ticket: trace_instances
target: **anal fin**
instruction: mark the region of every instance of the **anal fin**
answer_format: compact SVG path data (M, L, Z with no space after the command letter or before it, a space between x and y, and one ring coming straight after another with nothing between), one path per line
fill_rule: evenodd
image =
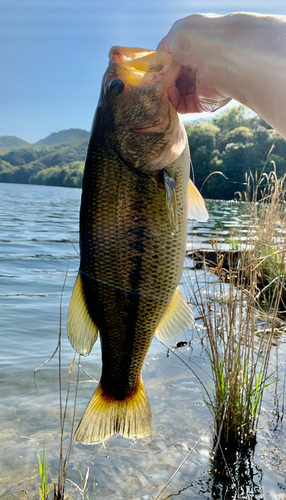
M140 380L138 387L133 393L122 400L118 400L107 395L104 391L100 382L94 393L79 424L74 437L75 442L80 442L84 444L91 444L100 442L105 440L117 433L127 438L141 438L150 435L152 431L152 418L148 398L144 384L142 380Z
M159 340L166 341L172 340L182 333L191 326L194 322L194 318L193 313L179 289L177 288L173 297L173 299L166 314L159 324L156 331L155 335Z
M83 287L81 275L78 274L74 287L70 303L68 315L67 325L68 337L74 349L81 354L86 356L90 353L97 338L99 329L94 323L88 311L85 297Z

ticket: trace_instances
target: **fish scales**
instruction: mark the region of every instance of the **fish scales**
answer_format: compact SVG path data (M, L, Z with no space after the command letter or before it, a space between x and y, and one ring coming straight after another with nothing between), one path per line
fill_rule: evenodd
M83 205L81 213L81 241L82 255L80 269L85 287L88 309L93 320L100 330L103 363L102 386L109 395L119 398L123 398L138 385L138 380L143 362L159 322L170 302L180 280L186 241L186 186L188 180L184 171L179 172L177 179L179 230L171 239L169 222L166 210L165 188L159 174L152 178L146 174L140 175L133 171L116 157L112 158L98 145L94 144L97 154L87 158L84 186L88 202ZM127 380L119 380L119 374L125 374ZM112 170L112 183L110 179L110 170ZM172 173L172 164L168 170Z
M82 354L89 355L99 331L102 351L102 373L100 382L91 399L75 434L75 440L88 444L104 440L116 433L133 438L144 437L152 432L152 418L147 394L141 376L143 364L155 332L164 340L173 338L190 326L193 316L178 288L182 272L186 246L189 193L194 195L194 212L205 218L204 204L196 188L189 185L189 154L185 131L167 97L166 85L171 85L178 71L174 69L172 82L164 75L164 68L172 66L170 55L139 49L113 48L109 65L103 80L102 90L89 144L84 174L80 218L80 248L81 256L79 273L75 283L68 316L68 334L73 347ZM141 51L142 57L133 56Z

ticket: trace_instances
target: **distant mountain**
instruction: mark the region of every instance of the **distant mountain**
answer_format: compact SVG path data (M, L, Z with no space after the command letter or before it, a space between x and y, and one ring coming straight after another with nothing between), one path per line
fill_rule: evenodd
M11 149L25 147L30 146L30 144L24 140L21 139L15 136L1 136L0 139L0 149L5 150L3 149L9 150Z
M40 184L81 188L82 183L82 179L89 137L89 133L81 129L70 129L54 133L34 144L29 143L16 137L10 137L4 136L0 137L0 182L7 182L29 184Z
M58 144L64 143L81 142L89 139L89 132L85 130L81 129L76 129L70 128L70 129L57 132L51 134L45 138L38 141L33 145L40 146L52 146Z

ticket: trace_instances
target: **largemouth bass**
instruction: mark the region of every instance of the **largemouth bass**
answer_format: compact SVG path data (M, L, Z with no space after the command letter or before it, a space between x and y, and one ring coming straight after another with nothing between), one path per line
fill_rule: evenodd
M184 127L179 121L175 108L169 103L167 91L175 83L179 69L170 54L147 50L113 47L110 52L110 61L104 76L98 105L93 124L84 171L80 218L80 267L72 295L68 317L68 336L75 350L88 356L100 332L102 355L102 373L100 382L92 397L75 433L75 440L87 444L103 441L117 432L125 437L139 438L149 435L152 430L152 418L148 398L141 376L142 366L154 334L164 340L172 339L189 327L193 321L193 315L178 287L181 278L186 247L188 217L206 221L208 216L202 197L189 179L190 163L188 144Z

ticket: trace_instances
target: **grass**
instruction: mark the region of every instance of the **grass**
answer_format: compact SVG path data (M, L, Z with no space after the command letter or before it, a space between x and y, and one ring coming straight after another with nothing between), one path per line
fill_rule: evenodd
M38 454L39 470L39 471L41 483L39 490L41 500L47 500L53 486L53 480L49 487L48 484L48 469L46 461L45 452L45 446L44 446L42 454L42 459L39 452Z
M214 440L213 449L215 457L227 461L243 454L255 447L257 427L264 390L277 379L277 373L268 374L269 357L274 337L286 311L285 277L286 223L285 205L286 195L286 175L281 179L277 178L275 166L269 174L262 173L261 177L250 175L246 178L247 190L239 197L248 201L251 192L254 201L245 205L249 220L248 235L238 263L235 267L230 262L227 271L223 266L223 258L213 271L205 267L203 271L196 271L196 283L192 293L192 299L207 335L202 339L209 357L214 384L213 396L207 403L214 418ZM238 249L239 232L231 237ZM215 241L212 248L218 252Z
M274 331L261 336L259 341L256 336L256 301L254 291L256 281L252 281L252 290L245 291L237 282L237 276L232 276L232 270L227 283L222 269L219 273L219 281L212 275L208 277L206 271L204 284L197 282L198 287L194 295L196 307L202 319L206 332L206 339L204 339L214 381L213 396L207 403L214 418L214 451L222 453L231 457L239 451L254 446L260 407L264 389L271 382L267 370L272 339Z
M80 470L79 469L79 473L81 481L81 486L80 486L74 482L69 479L68 480L79 494L82 500L90 500L89 491L90 486L89 481L89 468L87 468L87 470L85 478L83 476ZM95 480L93 484L93 488L95 491ZM94 495L94 500L96 500L96 495Z

